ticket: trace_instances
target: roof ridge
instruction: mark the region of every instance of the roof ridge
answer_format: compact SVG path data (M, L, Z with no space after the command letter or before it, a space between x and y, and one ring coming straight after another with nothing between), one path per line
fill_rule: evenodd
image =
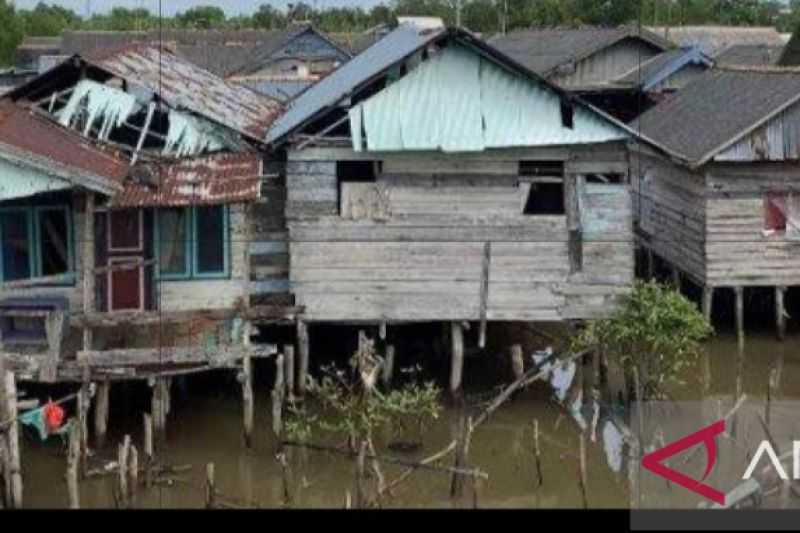
M740 65L728 64L726 65L715 65L714 70L720 71L741 72L746 73L746 72L762 74L800 74L800 66L789 66L767 65Z

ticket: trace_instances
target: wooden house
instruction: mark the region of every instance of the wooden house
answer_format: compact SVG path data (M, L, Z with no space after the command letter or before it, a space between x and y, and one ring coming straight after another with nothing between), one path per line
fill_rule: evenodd
M24 378L45 381L136 379L224 367L239 368L242 360L271 352L270 346L251 346L251 334L259 317L283 315L285 308L251 306L259 283L252 281L253 241L262 228L256 220L264 205L283 200L266 176L263 137L283 108L278 102L221 79L181 59L169 50L143 45L129 45L88 56L76 56L7 95L0 103L0 239L3 251L0 272L0 350Z
M487 321L555 321L607 317L632 285L634 270L632 213L627 146L634 136L628 128L574 97L462 29L421 30L412 26L401 26L300 95L270 129L266 139L271 148L285 150L291 291L304 312L298 323L300 338L307 340L307 323L378 323L452 322L454 349L462 344L462 322L479 323L482 343Z
M710 318L714 292L719 289L730 289L736 293L737 324L742 332L744 290L751 287L774 287L778 326L781 336L786 323L782 297L786 288L800 284L797 195L800 190L800 171L797 133L800 129L800 74L797 70L768 67L729 68L710 71L675 95L638 118L631 127L656 144L670 156L659 157L643 151L634 154L631 163L633 188L637 202L636 213L638 234L644 247L669 263L682 275L704 288L703 308Z
M488 41L495 47L531 70L626 123L648 108L665 93L681 87L690 79L710 65L710 60L698 50L690 48L680 49L669 41L649 31L632 26L610 27L587 27L576 28L542 28L516 31L493 37Z

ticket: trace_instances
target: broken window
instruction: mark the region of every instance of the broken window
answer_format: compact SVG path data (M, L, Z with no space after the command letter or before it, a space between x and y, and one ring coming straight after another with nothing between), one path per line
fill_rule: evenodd
M764 231L765 235L776 233L785 233L786 238L796 239L800 239L800 195L783 193L768 193L764 200Z
M156 239L158 243L159 273L161 279L189 279L226 277L229 270L229 235L228 212L226 206L194 206L182 208L159 208L157 212Z
M68 209L62 206L46 207L14 207L0 210L0 243L2 247L2 254L0 264L0 280L11 281L46 276L55 276L71 272L73 263L73 249L71 220Z
M585 182L592 184L622 184L625 182L625 178L624 174L615 173L611 174L585 174Z
M338 211L341 217L350 219L373 218L378 217L384 211L382 198L376 185L376 177L380 173L381 163L374 161L339 161L337 165Z

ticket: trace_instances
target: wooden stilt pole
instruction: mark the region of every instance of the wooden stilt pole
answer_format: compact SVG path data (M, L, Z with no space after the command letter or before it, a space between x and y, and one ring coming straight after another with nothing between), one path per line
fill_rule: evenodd
M276 357L276 375L272 395L272 428L276 441L276 448L279 452L282 449L281 442L283 431L282 416L282 412L284 392L284 359L282 353Z
M19 429L16 382L13 372L5 370L4 360L0 357L0 377L2 381L2 405L0 409L1 420L10 421L5 431L5 449L7 455L4 468L6 479L6 499L8 506L13 509L22 509L23 497L23 482L21 472L21 463L19 441Z
M785 340L786 324L786 315L784 301L786 287L778 286L775 289L775 302L776 324L777 336L780 341Z
M710 286L704 286L703 290L702 303L702 308L703 314L707 322L711 324L713 305L714 287Z
M153 424L152 417L146 413L143 416L143 428L144 442L143 446L145 466L145 486L149 488L152 483L152 470L154 463L153 429Z
M110 381L105 381L99 384L97 391L97 397L95 405L94 420L95 431L96 449L102 449L105 443L109 417Z
M514 380L519 380L523 376L524 372L524 364L523 353L522 348L520 344L513 344L510 350L511 362L512 373L513 371Z
M205 501L205 506L207 509L211 509L215 508L216 504L215 474L215 467L214 463L208 463L206 466Z
M88 417L91 401L91 394L90 390L92 386L89 380L89 369L88 365L83 368L83 382L77 398L78 421L80 429L81 455L81 477L85 478L88 472L88 457L89 453L88 440Z
M673 286L676 291L681 292L682 287L681 278L681 274L677 267L673 266L672 269L672 282Z
M744 315L743 292L743 287L739 286L734 288L735 296L735 308L736 322L737 336L740 344L744 343Z
M129 464L130 435L125 435L122 442L118 448L118 464L117 491L120 508L129 508L128 472Z
M308 327L306 322L302 321L297 321L297 335L299 363L299 370L297 384L297 391L298 395L303 396L306 390L306 381L309 369L310 351L310 345Z
M83 309L85 313L93 312L95 308L95 276L94 272L95 264L95 197L94 193L86 193L85 202L83 246L81 254L82 259L83 283L82 289ZM93 333L91 327L83 327L83 350L88 351L92 350L93 344Z
M79 486L80 452L80 429L77 424L72 423L69 430L69 445L67 459L66 481L68 493L69 509L80 509Z
M243 423L243 437L245 445L248 449L252 447L252 439L254 420L254 398L252 382L252 363L249 353L243 358L242 377Z
M654 257L653 251L649 248L646 248L647 264L647 279L651 281L654 277L655 272Z
M395 347L389 344L386 348L386 352L384 360L384 365L382 371L382 381L385 389L389 389L391 386L393 378L395 359Z
M452 322L451 327L451 362L450 385L450 391L453 396L459 396L461 387L464 359L464 349L463 330L462 325L458 322Z
M286 398L290 403L294 402L295 383L296 385L295 376L295 359L294 346L288 344L284 346L284 376L285 382Z
M541 467L540 453L539 434L539 426L538 419L534 419L533 423L534 435L534 443L535 463L537 478L537 488L543 486L543 477Z
M365 485L365 466L367 447L368 445L366 441L362 441L357 458L355 480L356 508L361 509L365 507L367 502L366 488Z
M135 501L138 488L139 480L138 476L139 472L139 464L138 451L135 445L131 444L129 451L128 476L128 487L129 493L128 498L129 506L133 505Z
M579 437L579 482L584 510L589 508L587 493L588 491L587 483L586 462L586 441L585 434L581 433Z

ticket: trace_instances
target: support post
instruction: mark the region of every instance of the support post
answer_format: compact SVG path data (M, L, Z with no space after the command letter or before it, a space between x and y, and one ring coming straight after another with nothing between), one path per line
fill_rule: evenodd
M85 213L82 256L83 282L83 311L87 315L95 310L95 276L94 272L95 264L95 197L94 193L87 192L85 199ZM86 325L83 329L83 351L91 351L93 346L92 328Z
M785 295L786 287L778 286L775 289L775 302L776 324L777 336L780 341L785 340L786 324L786 316L784 299Z
M299 363L299 370L297 378L297 393L301 396L305 395L307 377L309 368L309 364L310 352L308 326L306 322L298 319L297 326L297 335Z
M514 380L520 380L524 373L524 365L523 352L522 348L520 344L513 344L510 350L511 366L514 378Z
M91 400L91 395L90 391L91 385L89 381L89 369L87 365L84 369L83 382L77 398L78 422L80 430L80 453L81 477L85 478L88 472L88 457L89 453L88 440L88 416Z
M5 432L7 455L5 469L7 488L8 504L13 510L22 508L23 485L21 473L21 464L19 442L19 431L16 382L13 372L5 370L5 365L0 363L0 371L2 371L3 387L3 396L2 420L8 420L9 424Z
M391 386L393 378L394 365L395 359L395 347L392 345L386 345L386 352L384 360L384 365L382 371L382 381L385 389L389 389Z
M287 400L291 403L294 401L295 381L295 349L293 345L288 344L284 346L284 373L286 396Z
M211 509L215 508L216 504L215 473L215 467L214 463L208 463L206 466L205 501L205 505L207 509Z
M99 384L97 391L97 397L95 405L94 420L95 437L96 441L95 445L96 449L102 449L105 443L107 432L109 413L110 381L106 380Z
M712 286L704 286L703 290L702 303L702 308L703 314L707 322L710 324L712 316L713 305L714 287Z
M672 266L672 283L675 290L680 293L682 288L681 278L681 274L679 270L676 266Z
M735 297L735 304L736 326L738 340L740 344L744 342L744 315L743 292L743 287L739 286L734 287Z
M161 449L165 441L166 417L167 416L168 402L166 395L169 393L166 378L158 377L152 385L152 397L151 412L153 419L153 425L155 441L157 449Z
M69 445L67 459L66 481L68 492L69 509L80 509L79 486L80 448L80 427L73 422L69 429Z
M580 216L580 204L579 200L581 184L582 179L580 175L572 173L567 173L564 177L564 188L565 206L568 235L568 249L570 265L570 273L573 274L582 270L583 262L583 240Z
M272 428L276 441L276 449L281 450L282 428L282 412L284 392L284 358L282 354L279 354L276 359L276 373L274 385L272 393Z
M118 448L118 455L117 490L119 504L120 508L128 508L129 499L128 478L129 457L130 443L130 435L125 435L122 442Z
M243 436L245 445L248 449L252 447L252 438L254 419L254 399L252 383L252 364L249 352L246 352L243 360L242 373L242 384L243 416Z
M655 272L654 255L652 249L646 247L647 267L647 279L651 281L654 277Z
M143 446L145 466L145 484L148 489L151 485L152 480L151 475L154 459L153 434L153 424L151 415L145 413L143 416L143 430L144 442Z
M139 464L138 451L135 445L131 444L129 451L128 476L128 486L129 494L128 496L129 506L134 504L138 488L138 479Z
M462 325L458 322L452 322L451 327L451 362L450 385L450 391L453 396L457 396L461 388L464 359L464 349L463 330Z

